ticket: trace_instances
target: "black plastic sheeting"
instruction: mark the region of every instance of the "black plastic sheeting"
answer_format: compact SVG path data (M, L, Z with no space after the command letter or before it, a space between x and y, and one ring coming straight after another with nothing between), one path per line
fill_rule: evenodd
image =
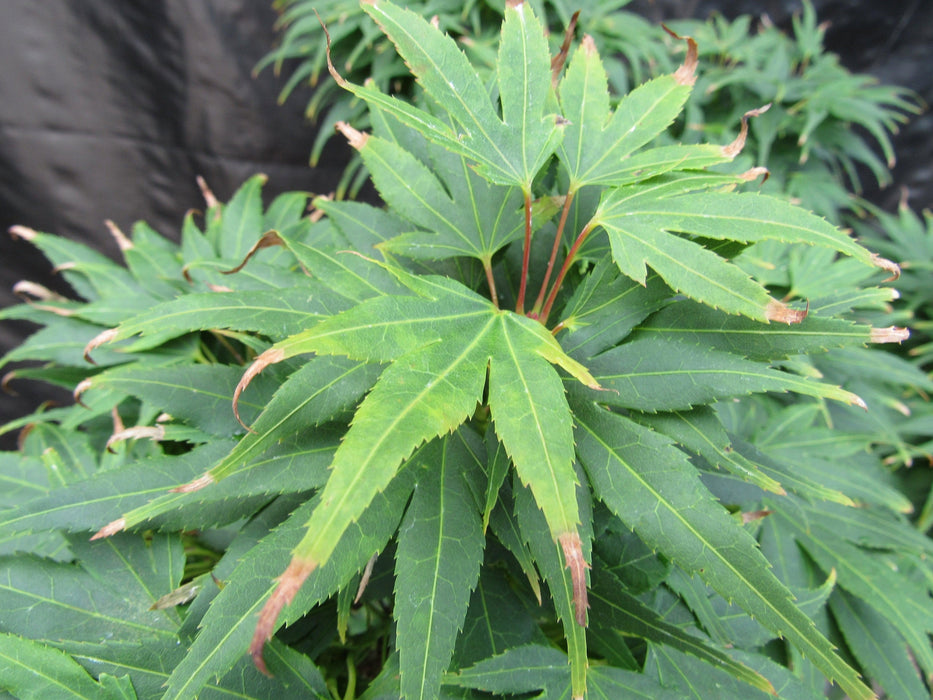
M102 223L109 218L128 233L134 221L144 219L166 236L175 237L185 211L204 207L194 177L201 174L222 201L245 179L258 171L269 175L266 195L296 189L319 193L332 191L348 155L335 139L316 170L307 166L314 131L302 114L309 93L300 91L281 107L276 101L283 82L267 70L254 80L252 69L273 44L275 14L267 0L0 0L0 229L19 224L81 240L115 257L118 250ZM826 0L815 2L820 19L830 21L827 43L851 70L875 73L882 81L908 86L933 102L933 3L928 0ZM928 113L914 120L898 137L897 184L909 185L916 208L933 205L933 119ZM629 6L656 20L692 15L703 17L716 9L731 17L741 12L766 13L781 27L800 4L785 0L714 2L703 0L638 0ZM0 233L0 307L15 303L10 287L24 278L64 291L61 281L49 276L48 263L28 245ZM30 410L43 397L32 395L16 399L0 395L0 423ZM32 331L26 324L0 323L0 355ZM871 196L891 209L899 194L897 186Z

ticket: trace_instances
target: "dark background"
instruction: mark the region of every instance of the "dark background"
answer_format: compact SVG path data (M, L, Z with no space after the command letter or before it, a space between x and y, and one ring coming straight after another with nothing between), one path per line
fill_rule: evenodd
M281 107L276 100L284 81L267 70L254 80L251 70L275 43L275 14L267 0L0 0L0 308L17 302L10 288L24 278L64 291L60 281L49 275L48 262L28 245L3 233L17 223L83 241L115 257L118 250L102 222L109 218L126 232L141 218L168 237L175 237L185 212L204 206L194 176L202 175L222 202L253 172L268 174L267 196L289 190L329 193L339 178L348 153L336 138L315 170L307 165L315 128L303 118L308 91L300 90ZM825 42L850 70L875 74L883 82L909 86L929 104L933 101L933 3L928 0L814 0L819 19L830 23ZM895 187L867 194L888 210L894 209L901 184L910 188L912 206L918 209L933 205L933 116L928 112L915 119L896 137ZM719 11L728 16L766 13L777 26L787 26L800 3L792 0L637 0L627 7L658 21ZM46 393L15 397L0 395L0 424L33 409ZM0 323L0 356L31 331L26 324Z

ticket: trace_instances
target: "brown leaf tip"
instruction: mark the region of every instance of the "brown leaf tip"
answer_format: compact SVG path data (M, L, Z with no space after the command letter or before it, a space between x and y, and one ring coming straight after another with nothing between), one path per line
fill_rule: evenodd
M216 197L202 176L196 176L196 181L199 188L208 208L216 207L219 203Z
M748 524L757 520L762 519L772 514L773 511L764 509L766 510L760 510L741 513L742 524Z
M109 537L123 530L126 526L126 522L125 518L120 518L113 521L99 530L96 534L91 537L91 541L104 538Z
M108 219L104 223L113 238L116 242L120 250L124 252L133 248L134 244L113 221Z
M27 241L33 241L38 234L34 229L25 226L17 225L13 225L8 230L9 234L15 239L19 239Z
M165 428L160 424L155 426L136 426L123 430L118 431L111 435L106 444L106 448L110 448L115 443L127 440L136 439L149 439L158 442L162 441L165 436Z
M585 560L583 555L581 538L577 532L570 532L559 536L558 540L563 551L566 564L571 573L576 623L583 627L587 626L588 593L587 595L586 572L589 567Z
M83 352L84 359L91 364L96 364L90 356L91 352L98 347L113 340L117 334L117 328L112 328L104 331L93 338L86 346Z
M216 483L215 479L208 471L205 474L183 485L170 489L170 492L175 493L190 493L201 489Z
M808 309L800 310L793 309L782 303L773 299L767 306L765 310L765 315L767 320L791 324L801 323L808 315Z
M238 409L238 401L241 394L246 389L253 379L266 367L281 361L285 359L285 354L283 350L279 348L269 348L258 356L242 376L235 390L232 401L232 407L236 419L244 429L254 432L241 420Z
M349 84L348 81L341 76L333 65L331 54L331 38L328 29L316 9L314 11L325 35L326 45L326 60L329 72L339 86L346 89ZM363 4L370 4L375 5L375 2L363 0Z
M22 280L15 283L12 289L13 293L24 298L31 297L43 301L67 301L66 298L50 290L43 285L25 280Z
M908 339L910 335L910 331L906 328L892 326L885 328L872 328L870 332L870 342L875 343L900 343Z
M687 54L682 65L675 71L674 76L675 82L681 85L692 86L696 80L696 70L698 63L698 46L695 40L689 36L680 36L665 25L662 24L663 29L672 37L679 40L683 40L687 42Z
M80 405L87 407L80 398L92 386L92 382L90 378L86 378L77 384L73 392L73 400Z
M282 609L289 604L306 579L316 567L316 562L311 562L298 559L293 559L281 576L278 578L276 587L260 612L259 617L249 649L249 653L258 670L267 676L271 676L264 661L263 654L264 645L273 635L276 629L276 623Z
M242 270L254 255L261 249L278 246L285 246L285 242L276 230L269 230L261 236L257 242L252 246L243 259L237 266L229 270L222 270L221 274L227 275L234 274Z
M733 158L739 154L743 149L747 139L748 129L748 122L751 117L759 116L769 110L772 105L769 103L759 108L747 111L741 119L740 133L733 142L723 147L722 152L725 157Z
M892 274L887 278L882 282L896 281L900 277L901 269L898 264L890 260L886 259L875 253L871 255L872 264Z
M359 131L354 128L347 123L342 121L338 121L335 126L338 131L346 137L350 145L356 150L361 150L365 145L368 140L369 135Z

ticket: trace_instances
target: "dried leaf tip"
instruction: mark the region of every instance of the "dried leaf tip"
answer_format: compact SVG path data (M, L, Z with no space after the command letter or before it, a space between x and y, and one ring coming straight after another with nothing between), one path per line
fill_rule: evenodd
M258 670L267 676L271 676L264 661L263 654L264 645L274 634L278 617L282 609L289 604L306 579L316 567L316 563L297 559L293 559L282 575L278 578L276 587L260 612L254 635L249 648L249 652Z
M883 258L875 252L871 256L872 263L876 266L892 274L887 278L882 282L896 281L900 277L901 269L898 264L890 260Z
M259 355L249 367L241 378L235 390L232 401L232 408L237 421L248 431L253 432L241 419L238 410L238 401L241 394L248 386L254 377L258 375L264 368L270 365L281 361L285 359L285 355L284 351L278 348L270 348Z
M328 29L316 9L314 11L325 35L326 45L326 59L329 73L338 84L342 88L346 89L349 84L337 71L333 64L331 54L331 38ZM363 0L363 4L368 4L375 5L375 2L367 2Z
M773 300L766 306L765 315L768 321L775 321L790 324L794 324L802 322L808 314L808 308L803 310L795 310L780 302Z
M73 398L76 403L87 408L87 405L83 403L81 397L92 385L92 381L90 378L86 378L77 384L73 392Z
M206 204L209 209L217 206L219 202L214 194L202 176L198 175L196 179L197 184L201 192Z
M116 242L120 250L124 252L133 248L134 244L113 221L108 219L104 223L113 238Z
M587 624L587 610L589 606L586 581L586 570L591 567L586 563L583 555L581 538L577 532L571 532L559 536L558 541L562 548L566 564L571 573L576 622L584 628Z
M674 78L677 83L681 85L692 86L696 80L695 72L698 65L698 46L695 40L689 36L680 36L665 25L662 24L663 29L671 36L676 39L687 41L687 54L683 64L674 72Z
M83 352L84 359L91 364L97 364L90 356L91 352L98 347L113 340L117 334L117 328L112 328L104 331L93 338L86 346Z
M22 297L30 296L41 301L67 301L66 298L50 290L43 285L25 280L22 280L15 283L12 289L13 293Z
M227 275L234 274L242 270L253 256L261 249L278 246L285 246L285 243L276 230L269 230L261 236L257 242L252 246L243 259L237 266L229 270L222 270L221 274ZM227 291L233 291L228 289Z
M891 326L886 328L872 328L870 332L870 342L875 343L900 343L909 338L910 334L909 329Z
M155 426L136 426L126 429L118 431L111 435L106 444L108 451L112 445L118 442L134 439L142 439L146 438L160 443L165 437L165 428L160 424Z
M751 117L759 116L769 110L771 105L770 103L759 108L747 111L741 118L740 132L734 141L722 148L722 154L726 157L733 158L739 154L743 149L747 139L748 129L748 122Z
M9 234L15 239L19 239L27 241L31 241L35 239L38 234L34 229L19 225L13 225L8 230Z
M361 150L365 145L368 140L369 135L359 131L354 128L347 123L339 120L335 125L337 130L347 138L349 144L356 150Z
M217 482L215 479L208 471L206 473L190 482L186 484L170 489L170 492L175 493L190 493L211 485Z
M123 530L126 526L126 522L125 518L120 518L113 521L99 530L96 534L91 537L91 541L104 538L109 537Z

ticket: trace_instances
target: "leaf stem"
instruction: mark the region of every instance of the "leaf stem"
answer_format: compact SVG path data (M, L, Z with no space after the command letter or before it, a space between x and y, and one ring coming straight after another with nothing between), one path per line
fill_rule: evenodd
M524 315L524 304L529 268L532 220L531 215L531 196L530 189L525 189L524 196L525 232L523 251L523 259L520 286L516 307L516 313Z
M553 270L563 237L563 233L571 205L576 191L572 189L567 193L555 237L550 257L542 284L532 312L534 314L539 313L543 305L548 284Z
M490 298L496 309L500 308L496 289L491 260L486 258L482 262L490 294Z
M540 313L539 320L545 324L549 315L558 292L577 252L594 227L595 223L592 219L582 230L571 247L563 263L555 281Z

